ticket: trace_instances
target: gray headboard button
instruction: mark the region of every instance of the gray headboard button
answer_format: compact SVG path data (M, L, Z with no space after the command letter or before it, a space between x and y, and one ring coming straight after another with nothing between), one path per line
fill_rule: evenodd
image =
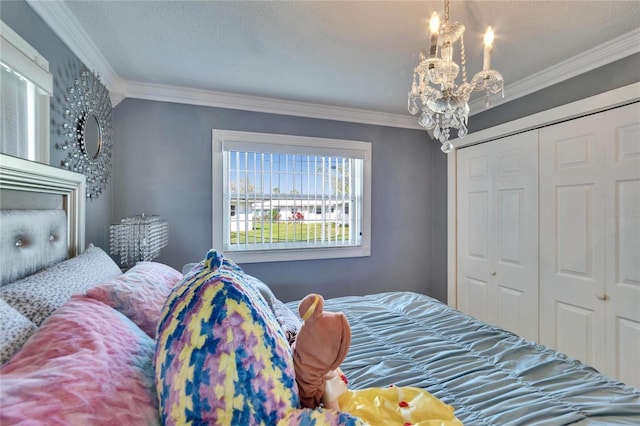
M19 247L23 246L23 242L22 239L17 239L15 242L15 246L18 247Z
M50 235L49 237L49 241L55 241L55 239L56 239L54 235Z

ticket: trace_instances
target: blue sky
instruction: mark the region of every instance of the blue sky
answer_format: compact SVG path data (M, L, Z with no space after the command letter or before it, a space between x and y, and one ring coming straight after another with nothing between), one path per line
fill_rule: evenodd
M347 159L330 157L284 154L267 154L230 152L230 177L232 182L238 179L253 185L257 193L271 193L275 188L279 188L281 194L289 194L294 191L300 194L323 194L323 178L322 172L324 163L324 171L328 174L327 168L331 165L331 174L335 175L336 168L348 163ZM324 193L328 195L332 190L328 178L324 178L325 187Z

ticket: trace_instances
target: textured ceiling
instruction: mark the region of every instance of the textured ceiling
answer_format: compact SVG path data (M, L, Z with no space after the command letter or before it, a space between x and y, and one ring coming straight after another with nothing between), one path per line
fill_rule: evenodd
M120 78L127 81L151 83L217 91L406 115L406 97L419 50L425 48L428 38L428 20L433 10L443 13L443 2L365 1L266 1L70 1L65 4ZM470 77L482 67L482 34L486 25L493 25L496 35L492 66L503 74L507 86L638 28L640 23L640 1L452 1L449 19L466 25L465 41L468 73Z

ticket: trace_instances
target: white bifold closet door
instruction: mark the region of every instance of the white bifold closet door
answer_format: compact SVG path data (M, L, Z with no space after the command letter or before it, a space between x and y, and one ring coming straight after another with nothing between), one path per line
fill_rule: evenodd
M530 340L538 340L538 136L538 131L534 130L487 143L460 149L458 153L457 173L458 187L457 199L458 213L458 309L489 323L497 325Z
M640 108L638 103L540 129L540 342L593 366L603 373L640 388Z

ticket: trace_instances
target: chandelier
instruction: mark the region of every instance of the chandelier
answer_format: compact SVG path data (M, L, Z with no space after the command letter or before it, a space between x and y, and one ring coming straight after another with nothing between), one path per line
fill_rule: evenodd
M427 130L432 138L439 140L442 144L442 151L449 154L454 148L449 140L451 127L457 129L457 136L462 139L468 132L469 98L472 91L486 90L485 107L489 108L491 104L490 96L499 92L504 96L504 82L500 72L490 69L494 35L492 28L488 27L484 36L484 54L483 69L475 75L469 83L467 79L464 39L465 26L457 22L449 23L449 1L445 0L445 22L441 25L437 12L433 12L430 24L430 49L428 55L422 50L419 57L420 61L414 70L413 81L408 97L408 110L413 116L422 111L418 123ZM453 44L460 40L460 67L453 59ZM462 68L462 83L457 85L456 80Z

